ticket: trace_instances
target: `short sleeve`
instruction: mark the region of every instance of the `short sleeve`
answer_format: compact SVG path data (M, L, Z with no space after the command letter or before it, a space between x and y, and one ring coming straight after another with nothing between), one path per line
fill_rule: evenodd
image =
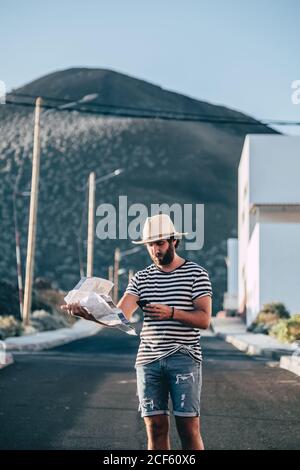
M210 295L212 298L212 288L209 276L206 270L203 270L201 273L197 274L192 287L192 300L196 300L195 299L206 295Z
M138 296L140 296L139 288L138 271L131 279L129 282L125 292L128 293Z

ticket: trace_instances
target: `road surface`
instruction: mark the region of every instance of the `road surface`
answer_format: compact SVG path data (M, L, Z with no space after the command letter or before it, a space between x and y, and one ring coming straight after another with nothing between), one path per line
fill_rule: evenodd
M139 339L121 332L104 328L98 335L77 341L48 351L15 355L15 364L0 371L0 449L114 449L127 450L146 449L146 436L143 422L137 410L138 406L134 365L134 361ZM204 360L202 402L202 431L206 449L300 449L300 381L298 377L269 363L264 359L249 357L223 341L211 335L203 338ZM172 419L172 449L180 449L180 443Z

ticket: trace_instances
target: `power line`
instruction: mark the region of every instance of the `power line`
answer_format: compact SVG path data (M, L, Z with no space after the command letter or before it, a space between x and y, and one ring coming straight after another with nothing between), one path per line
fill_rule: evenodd
M108 108L120 110L121 109L140 112L170 114L173 116L186 116L196 118L199 120L209 120L206 122L215 122L215 120L222 122L226 120L226 123L230 121L231 122L243 123L247 124L258 125L262 123L268 125L290 125L288 126L299 125L298 121L277 120L267 119L257 120L254 118L227 118L226 116L208 115L200 115L195 113L180 111L180 112L172 110L149 108L134 107L122 105L116 105L101 103L85 102L84 97L80 99L76 98L62 98L43 96L43 99L49 101L55 101L71 105L76 105L89 106L99 108ZM37 96L23 93L10 93L10 95L18 96L28 98L35 100ZM86 110L70 109L75 111L82 112ZM86 97L93 96L91 95L86 95Z
M256 126L260 125L295 126L300 126L300 121L275 120L267 119L260 121L251 118L250 120L229 118L222 116L211 116L183 113L185 112L150 110L143 108L118 107L114 105L106 105L102 104L97 106L108 108L112 107L117 109L113 111L102 109L98 110L77 108L62 108L62 107L49 104L44 104L41 106L45 109L52 110L59 112L75 112L85 114L89 114L101 116L121 117L130 118L155 119L194 122L198 122L216 124L223 124L252 125ZM35 107L34 103L16 101L7 99L6 104L10 105L28 107ZM135 114L131 112L121 111L120 108L125 109L138 110ZM83 106L79 102L73 104L77 106ZM93 103L88 103L83 105L85 107ZM31 98L31 94L26 96ZM56 98L51 98L52 100L56 100Z
M101 103L89 102L85 102L83 97L82 99L74 98L68 98L70 99L51 97L43 95L43 100L50 101L54 101L67 104L76 106L80 105L83 106L101 108L107 109L108 108L120 110L120 109L125 110L150 113L168 114L192 117L199 118L199 116L204 119L229 119L224 116L208 115L200 115L197 113L193 113L189 112L169 110L165 109L149 108L136 107L121 105L116 105ZM33 95L21 93L11 93L8 95L12 95L27 98L34 100L37 98ZM244 121L248 123L249 122L249 118L245 118ZM239 121L243 120L240 118L235 118ZM250 118L253 121L257 122L254 118ZM61 105L60 109L67 109L62 107Z

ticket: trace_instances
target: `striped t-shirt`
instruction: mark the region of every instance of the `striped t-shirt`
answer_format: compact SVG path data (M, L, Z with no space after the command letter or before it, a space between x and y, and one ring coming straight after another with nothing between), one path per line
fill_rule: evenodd
M195 309L193 302L196 298L207 295L212 296L212 290L210 280L207 271L196 263L188 260L181 265L170 272L161 271L154 263L142 270L138 271L129 283L126 292L138 296L140 300L147 300L151 303L162 304L174 307L181 310L190 311ZM200 330L186 325L179 321L173 319L163 320L152 319L145 311L143 326L140 337L141 338L135 366L146 364L170 355L180 350L188 354L198 362L202 360L201 348L199 343L200 337Z

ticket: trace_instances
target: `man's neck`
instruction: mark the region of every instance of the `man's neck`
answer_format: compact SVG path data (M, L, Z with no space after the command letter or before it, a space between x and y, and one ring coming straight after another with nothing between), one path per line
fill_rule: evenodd
M172 271L183 264L185 261L185 259L179 256L175 255L173 260L170 264L162 265L157 265L158 268L163 271L166 272Z

